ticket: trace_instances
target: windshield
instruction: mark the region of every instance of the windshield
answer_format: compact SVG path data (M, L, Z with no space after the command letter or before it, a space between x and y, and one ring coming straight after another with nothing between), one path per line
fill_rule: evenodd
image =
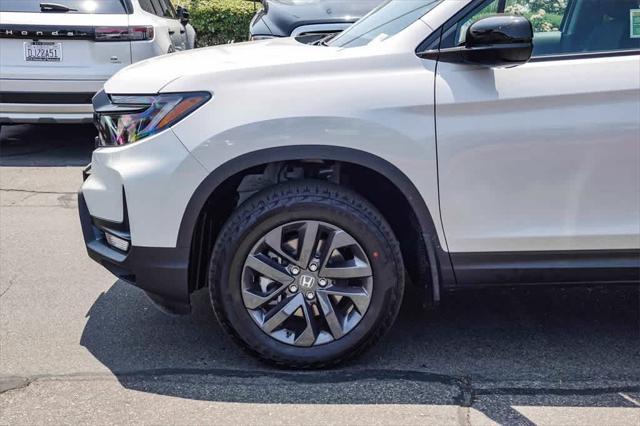
M90 14L125 14L126 11L122 0L0 0L0 11L5 12L28 12L39 13L43 11ZM49 10L41 8L41 3L43 6L50 5ZM65 8L70 10L55 10ZM58 5L63 8L57 8Z
M328 42L328 45L339 47L354 47L366 45L372 42L380 42L398 33L406 28L429 11L438 4L441 0L387 0L360 20L343 32Z

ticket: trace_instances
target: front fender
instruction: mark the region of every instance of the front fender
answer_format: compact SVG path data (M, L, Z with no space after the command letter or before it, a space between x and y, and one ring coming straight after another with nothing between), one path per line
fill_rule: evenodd
M218 185L234 174L251 167L271 162L301 159L321 159L348 162L366 166L386 176L399 187L410 188L403 191L409 200L414 200L419 207L414 207L419 217L428 218L432 225L423 228L437 236L441 246L446 250L445 240L439 215L427 213L439 211L437 180L437 164L434 140L430 133L422 131L414 124L418 117L424 117L420 107L414 107L399 114L396 108L394 127L381 124L388 115L384 110L370 111L368 119L351 117L296 117L276 119L244 124L224 131L195 146L191 151L193 155L210 173L209 183L202 182L209 190L201 204ZM185 215L196 214L200 211L201 205L189 206ZM214 180L217 184L212 187Z
M245 170L261 165L274 162L299 160L304 159L320 159L357 164L375 171L384 176L401 191L413 209L419 221L424 235L436 237L439 248L444 248L444 238L440 239L438 229L440 225L438 214L433 215L419 191L410 179L399 169L387 161L373 154L359 150L337 146L307 144L309 145L294 145L258 150L241 155L226 162L210 173L201 183L193 194L188 204L181 222L177 244L180 248L190 246L193 233L200 213L211 194L229 178Z

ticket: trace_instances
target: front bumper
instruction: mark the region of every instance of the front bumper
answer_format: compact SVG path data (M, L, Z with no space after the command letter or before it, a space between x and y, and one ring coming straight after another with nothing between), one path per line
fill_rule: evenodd
M105 232L123 235L127 234L128 220L121 223L110 223L91 216L81 190L78 197L80 220L88 255L120 279L144 290L153 302L166 311L176 314L185 314L190 312L190 298L188 280L189 248L163 248L131 246L126 253L109 246L105 240ZM90 173L85 169L85 180Z
M120 278L146 291L153 300L166 309L174 313L188 313L190 300L189 261L191 242L178 244L179 230L189 202L196 189L208 175L207 171L189 152L170 128L137 142L117 147L100 147L93 152L91 166L84 173L84 180L79 197L79 210L85 242L89 256ZM105 232L111 235L109 243Z

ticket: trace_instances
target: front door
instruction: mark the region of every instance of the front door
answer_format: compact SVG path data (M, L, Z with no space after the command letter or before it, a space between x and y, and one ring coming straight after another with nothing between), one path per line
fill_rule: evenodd
M630 18L633 9L639 9L637 0L572 0L565 2L544 2L533 0L487 0L444 31L441 48L453 47L463 41L466 28L475 20L495 12L522 13L534 24L534 57L530 63L516 68L504 69L445 63L438 63L436 87L437 138L442 216L447 241L455 263L455 253L485 252L611 250L640 248L640 34L634 34ZM545 10L536 7L554 3Z

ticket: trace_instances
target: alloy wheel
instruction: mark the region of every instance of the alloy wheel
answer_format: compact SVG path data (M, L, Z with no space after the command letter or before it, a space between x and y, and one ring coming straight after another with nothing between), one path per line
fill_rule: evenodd
M341 228L325 222L308 220L287 223L269 231L254 245L244 262L241 281L243 303L254 322L267 334L279 341L296 346L309 347L328 343L341 338L350 332L360 323L370 305L373 282L373 274L370 262L357 240Z

